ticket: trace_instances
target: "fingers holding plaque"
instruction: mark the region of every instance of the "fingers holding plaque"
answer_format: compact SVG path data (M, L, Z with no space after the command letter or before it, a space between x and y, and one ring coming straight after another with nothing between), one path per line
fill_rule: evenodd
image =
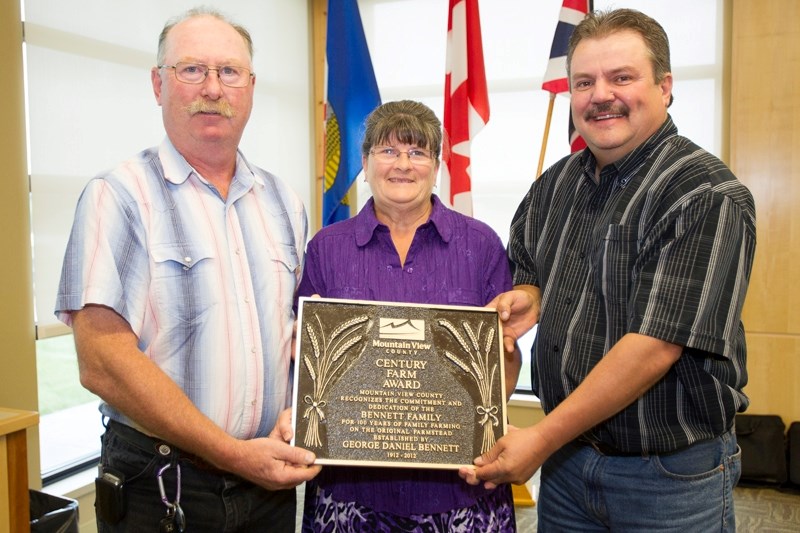
M497 313L490 309L475 307L410 305L385 302L300 298L294 378L293 444L314 451L318 464L422 467L452 469L471 464L474 458L492 447L506 431L506 412L501 330Z

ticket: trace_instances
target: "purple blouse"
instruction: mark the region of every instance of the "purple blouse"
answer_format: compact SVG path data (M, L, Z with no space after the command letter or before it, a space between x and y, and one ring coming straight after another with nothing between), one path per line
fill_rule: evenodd
M496 233L484 223L446 208L437 197L432 195L433 208L429 220L417 229L404 265L400 264L399 256L391 240L388 228L376 219L372 198L355 217L321 229L308 244L303 276L298 291L298 297L318 294L322 297L456 305L484 306L498 294L513 288L504 246ZM477 499L488 492L481 486L472 486L461 480L456 471L403 468L386 468L325 466L315 481L339 501L354 501L378 511L402 515L438 513L474 505Z

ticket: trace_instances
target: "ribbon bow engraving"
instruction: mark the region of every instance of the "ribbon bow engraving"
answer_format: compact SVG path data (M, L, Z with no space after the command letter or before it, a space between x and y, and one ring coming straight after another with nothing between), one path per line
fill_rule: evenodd
M478 414L484 416L479 422L480 425L484 425L488 423L490 418L493 426L497 426L500 423L496 415L498 412L498 406L489 406L488 408L483 406L477 406L476 410Z
M320 420L325 420L325 415L321 408L326 406L327 402L323 400L319 401L315 401L309 394L304 397L304 403L311 405L306 410L303 416L304 419L308 419L312 411L315 411Z

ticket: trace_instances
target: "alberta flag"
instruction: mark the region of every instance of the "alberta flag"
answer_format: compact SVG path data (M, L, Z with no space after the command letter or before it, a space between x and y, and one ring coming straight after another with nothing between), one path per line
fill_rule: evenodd
M322 226L350 218L350 208L346 194L362 169L360 148L366 116L381 103L380 97L356 0L328 0L326 57L327 61L327 85L324 186L323 193Z
M575 27L592 8L592 0L563 0L562 6L550 53L550 57L541 88L555 94L569 92L569 83L567 77L566 64L569 40ZM570 113L569 124L569 140L572 153L586 147L586 142L576 133Z
M489 104L483 57L478 0L450 0L448 24L444 114L445 145L443 151L443 160L441 180L441 199L463 214L472 215L470 155L471 141L489 120Z

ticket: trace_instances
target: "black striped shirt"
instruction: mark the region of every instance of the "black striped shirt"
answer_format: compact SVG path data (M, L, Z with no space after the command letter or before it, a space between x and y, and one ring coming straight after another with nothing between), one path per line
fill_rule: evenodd
M745 339L741 315L755 248L755 211L752 196L721 161L679 134L670 117L650 139L620 160L602 169L599 185L593 179L596 161L589 150L567 156L547 170L532 186L513 218L508 249L515 284L533 284L542 290L542 312L533 352L532 384L547 413L571 393L618 340L627 333L638 333L686 347L671 371L637 401L590 432L592 437L630 452L667 452L723 433L732 427L734 415L749 403L741 388L747 383Z

